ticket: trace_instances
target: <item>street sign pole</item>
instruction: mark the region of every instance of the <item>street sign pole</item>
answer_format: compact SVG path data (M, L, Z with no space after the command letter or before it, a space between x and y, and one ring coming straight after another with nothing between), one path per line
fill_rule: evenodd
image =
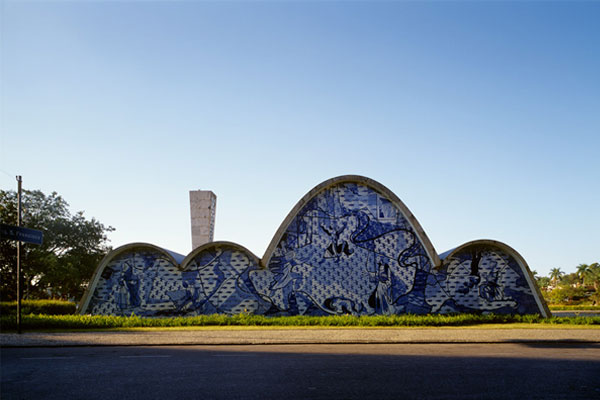
M21 241L17 239L17 330L18 334L22 334L21 325L21 267L20 263L21 249ZM22 181L22 176L16 176L18 184L18 192L17 211L18 215L17 220L17 226L21 228L22 220L22 207L21 203Z

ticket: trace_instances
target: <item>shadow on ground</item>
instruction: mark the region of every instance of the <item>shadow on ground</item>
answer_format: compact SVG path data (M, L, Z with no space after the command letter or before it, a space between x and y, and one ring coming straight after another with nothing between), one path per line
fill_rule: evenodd
M20 348L2 349L2 399L59 399L70 398L103 399L122 398L130 400L143 399L381 399L600 399L600 344L413 344L363 345L300 345L232 346L46 348Z

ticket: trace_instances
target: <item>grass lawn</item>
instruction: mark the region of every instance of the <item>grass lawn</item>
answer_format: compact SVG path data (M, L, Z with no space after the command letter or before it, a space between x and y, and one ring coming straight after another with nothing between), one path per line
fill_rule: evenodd
M305 316L283 317L270 317L242 314L229 316L225 315L207 315L192 317L154 318L77 315L59 315L30 314L22 316L22 329L26 331L51 331L102 330L173 329L211 329L245 330L252 329L378 329L401 328L439 328L448 329L457 328L502 329L534 328L547 329L572 329L576 328L600 329L600 317L594 316L559 317L543 318L538 315L480 315L476 314L430 315L353 316L349 315L315 317ZM16 319L14 315L1 315L0 324L1 332L14 332L16 328Z
M580 310L593 311L600 310L600 306L586 305L549 305L549 309L552 311L571 311Z

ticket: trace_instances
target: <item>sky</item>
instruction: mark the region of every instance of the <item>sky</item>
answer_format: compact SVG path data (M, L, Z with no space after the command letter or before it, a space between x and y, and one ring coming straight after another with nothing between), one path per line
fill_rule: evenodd
M516 249L536 272L546 276L553 267L572 273L578 264L600 262L600 1L507 2L279 1L221 2L177 1L0 1L0 190L16 190L15 175L22 175L24 189L60 193L72 209L117 229L109 235L113 248L132 242L149 242L185 255L191 250L189 190L212 190L217 196L215 239L240 243L261 258L280 224L298 201L315 186L332 177L349 174L368 176L392 190L416 216L439 254L473 239L497 239Z

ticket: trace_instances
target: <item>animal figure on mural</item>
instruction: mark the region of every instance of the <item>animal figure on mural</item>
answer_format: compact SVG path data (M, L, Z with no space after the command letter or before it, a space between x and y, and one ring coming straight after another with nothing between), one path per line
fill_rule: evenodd
M332 258L344 256L349 256L354 252L350 249L348 240L340 240L340 235L347 229L346 225L342 225L341 229L334 229L330 230L323 224L319 225L323 231L329 236L331 241L324 254L324 258Z

